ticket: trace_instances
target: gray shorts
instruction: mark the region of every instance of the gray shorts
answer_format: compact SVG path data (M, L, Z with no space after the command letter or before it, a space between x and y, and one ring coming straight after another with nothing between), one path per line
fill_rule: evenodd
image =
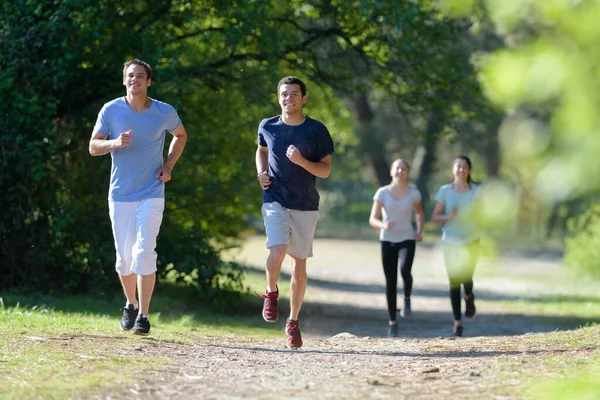
M285 208L275 201L268 203L264 203L261 209L265 226L267 238L266 247L269 248L276 245L289 245L287 253L300 259L304 259L314 256L312 251L314 235L317 222L318 211L306 211L294 210Z

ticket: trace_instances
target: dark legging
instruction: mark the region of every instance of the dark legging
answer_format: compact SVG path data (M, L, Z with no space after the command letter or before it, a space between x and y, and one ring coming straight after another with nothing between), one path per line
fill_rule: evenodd
M461 284L464 288L465 296L471 296L473 292L473 277L479 253L479 239L463 245L454 245L446 244L443 251L445 264L450 286L450 298L453 314L455 320L461 320Z
M397 311L397 294L398 264L400 260L400 270L404 285L404 296L409 298L412 290L413 278L411 274L412 266L415 253L416 240L408 240L398 243L394 243L386 241L381 241L381 251L382 261L386 282L386 295L390 320L395 322Z

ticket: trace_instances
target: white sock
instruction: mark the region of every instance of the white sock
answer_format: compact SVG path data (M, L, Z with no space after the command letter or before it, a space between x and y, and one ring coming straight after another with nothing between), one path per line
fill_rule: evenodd
M135 303L130 303L126 301L126 306L124 307L128 308L130 304L131 305L132 304L134 307L134 309L138 309L138 305L137 302Z

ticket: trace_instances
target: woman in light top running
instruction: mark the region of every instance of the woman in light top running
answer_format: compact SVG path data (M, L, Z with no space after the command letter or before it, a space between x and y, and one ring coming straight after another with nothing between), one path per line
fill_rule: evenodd
M404 285L404 306L401 312L401 316L406 317L411 314L411 303L410 299L413 282L411 271L416 247L416 241L421 241L424 217L420 191L406 183L409 176L409 165L405 160L397 159L392 163L390 173L392 180L390 184L379 188L375 194L369 221L371 226L380 229L381 253L383 268L386 281L386 294L389 316L388 336L396 338L398 334L397 311L397 293L398 265L400 260L400 270ZM416 215L416 233L412 226L413 209Z
M453 169L454 179L452 183L441 186L435 197L436 202L432 215L432 222L443 224L442 235L444 261L450 284L450 298L454 319L453 336L460 337L463 333L463 326L461 318L461 284L464 289L465 309L465 317L469 319L475 315L476 310L473 291L473 277L479 253L479 230L470 210L480 190L480 186L472 181L470 173L472 166L471 160L467 156L461 155L454 160Z

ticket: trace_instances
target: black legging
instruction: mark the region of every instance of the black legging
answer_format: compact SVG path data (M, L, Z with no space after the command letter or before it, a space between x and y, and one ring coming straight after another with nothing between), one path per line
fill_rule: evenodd
M455 320L461 320L461 284L464 288L465 295L472 295L473 289L473 277L479 254L480 243L478 239L463 245L452 245L446 244L443 251L445 264L450 286L450 298L453 314Z
M415 253L416 244L415 240L408 240L398 243L394 243L386 241L381 241L381 252L383 268L386 280L386 295L390 320L395 322L397 311L397 294L398 264L400 260L400 270L404 285L404 296L409 298L412 290L413 280L411 271Z

